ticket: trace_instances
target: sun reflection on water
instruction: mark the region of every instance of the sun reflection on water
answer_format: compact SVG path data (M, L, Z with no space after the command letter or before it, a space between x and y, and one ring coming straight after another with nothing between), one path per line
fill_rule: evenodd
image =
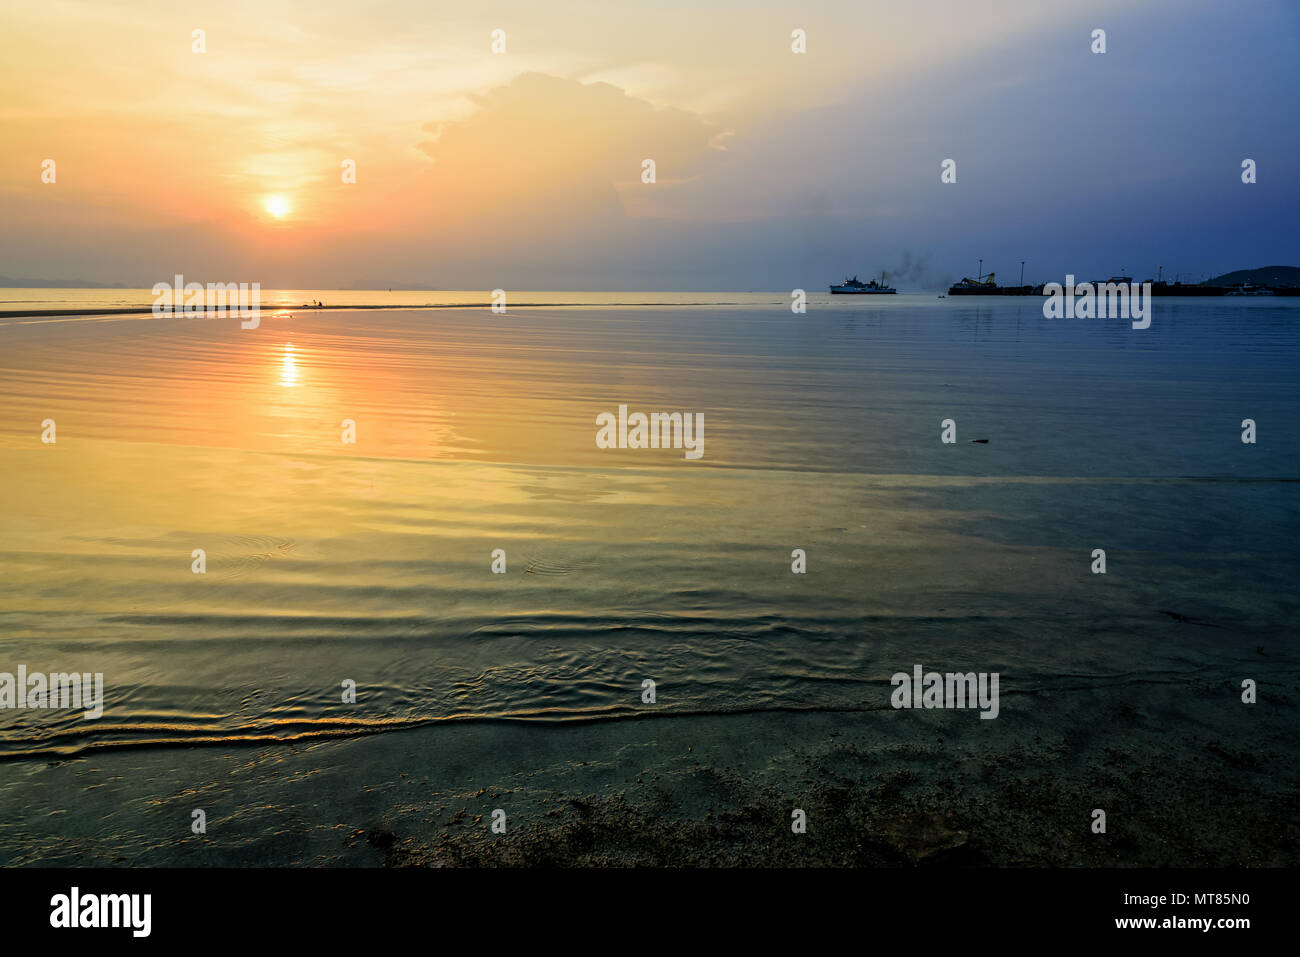
M280 380L282 387L293 387L298 383L299 371L296 365L293 344L285 344Z

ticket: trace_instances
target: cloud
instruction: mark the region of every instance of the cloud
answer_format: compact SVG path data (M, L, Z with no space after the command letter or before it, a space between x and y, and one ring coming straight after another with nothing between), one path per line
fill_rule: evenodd
M679 109L660 109L605 82L586 83L533 72L522 74L509 83L474 98L475 112L465 120L428 122L421 128L428 138L418 146L434 162L425 179L428 195L441 218L460 222L508 217L513 231L542 224L597 230L621 221L631 212L620 198L620 189L663 189L697 174L716 150L721 128L698 115ZM642 161L648 158L656 162L658 182L652 186L641 184Z

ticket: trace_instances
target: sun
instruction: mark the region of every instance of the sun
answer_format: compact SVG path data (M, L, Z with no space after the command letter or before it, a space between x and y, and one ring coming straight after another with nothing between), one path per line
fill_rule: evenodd
M283 218L290 210L290 206L288 201L284 196L278 195L274 195L266 198L264 204L266 211L276 218Z

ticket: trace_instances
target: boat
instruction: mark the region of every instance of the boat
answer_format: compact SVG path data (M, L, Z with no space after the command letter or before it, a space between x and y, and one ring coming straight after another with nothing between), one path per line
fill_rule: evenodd
M883 283L883 273L881 282L873 280L867 283L862 283L855 274L852 278L848 278L841 284L830 284L829 289L832 294L896 294L896 289Z
M960 282L951 286L948 291L948 295L990 295L1013 296L1026 296L1031 294L1034 287L1029 285L1013 286L999 286L995 279L995 273L991 272L986 276L982 276L978 279L963 278Z
M1150 281L1152 296L1210 297L1227 295L1228 291L1225 287L1201 284L1175 282L1171 283L1161 280Z
M1259 286L1249 282L1244 282L1226 292L1226 296L1271 296L1276 294L1271 288Z
M1182 283L1178 275L1173 283L1163 280L1163 266L1159 266L1155 280L1147 280L1151 296L1170 296L1193 297L1222 296L1228 292L1228 288L1200 283Z

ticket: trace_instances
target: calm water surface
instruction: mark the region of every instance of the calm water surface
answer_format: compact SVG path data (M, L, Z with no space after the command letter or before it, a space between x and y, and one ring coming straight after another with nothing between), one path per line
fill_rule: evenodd
M920 296L845 302L814 295L807 315L793 315L781 295L679 294L729 305L550 307L494 315L482 308L267 314L256 331L228 321L123 317L0 321L0 670L104 672L106 711L99 722L66 712L0 711L0 756L44 759L113 747L348 735L455 719L610 720L641 715L641 680L654 678L663 713L886 708L889 675L912 666L1004 672L1003 696L1204 671L1259 645L1290 653L1297 617L1300 503L1300 300L1157 300L1151 329L1133 332L1125 321L1043 319L1037 300L966 301ZM594 419L622 403L634 411L704 413L704 459L689 462L676 450L599 450ZM1107 550L1108 575L1089 573L1093 548ZM790 574L792 549L807 551L808 574ZM944 418L957 420L957 445L939 442ZM40 443L45 418L57 421L57 445ZM1258 443L1241 443L1244 418L1257 421ZM493 549L506 551L507 574L490 573ZM357 704L340 701L344 679L357 682ZM207 551L206 575L190 572L197 548ZM342 443L343 419L356 422L356 444Z

